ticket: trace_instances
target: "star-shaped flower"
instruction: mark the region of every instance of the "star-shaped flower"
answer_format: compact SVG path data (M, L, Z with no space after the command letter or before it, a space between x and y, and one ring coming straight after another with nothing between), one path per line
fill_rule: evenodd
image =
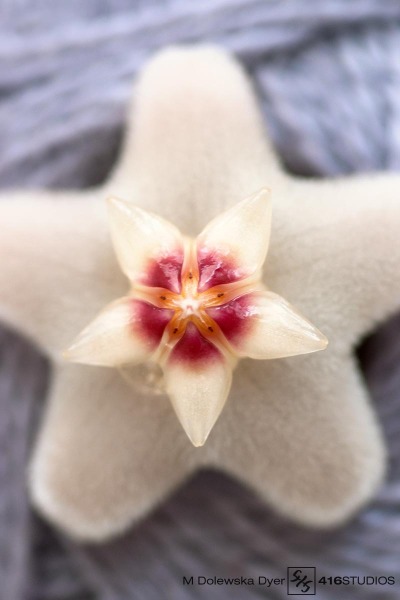
M400 308L400 176L392 174L325 180L306 180L285 174L264 132L263 123L247 78L235 62L222 51L210 48L168 49L150 63L136 88L135 101L122 154L111 176L101 187L85 191L5 193L0 203L0 317L37 343L51 360L53 375L46 412L30 468L30 489L35 505L50 519L81 539L100 540L117 533L145 514L197 469L210 466L221 469L250 485L276 509L301 523L326 526L342 522L372 496L384 475L385 453L382 436L353 354L354 346L381 321ZM216 215L235 206L249 194L267 184L273 192L273 215L270 246L262 277L271 290L289 299L328 335L329 349L312 355L269 361L241 360L237 366L228 402L205 445L193 449L165 395L152 395L128 386L117 369L67 363L60 352L105 305L126 294L127 282L114 256L104 199L113 195L167 218L193 237ZM236 239L244 239L243 228Z
M165 374L165 386L181 423L194 446L203 446L224 405L231 387L232 369L240 356L258 359L274 359L317 351L326 347L327 339L292 306L280 296L264 289L261 280L261 270L267 253L270 235L271 215L269 191L264 188L213 220L195 240L181 235L178 229L163 219L122 200L112 198L109 202L112 236L120 266L131 283L130 293L109 305L81 334L65 354L69 360L100 366L122 366L150 360L160 364Z

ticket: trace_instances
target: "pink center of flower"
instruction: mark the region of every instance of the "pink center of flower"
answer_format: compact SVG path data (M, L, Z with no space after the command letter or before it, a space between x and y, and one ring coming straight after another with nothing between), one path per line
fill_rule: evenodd
M219 353L217 348L228 347L227 339L234 339L243 329L243 318L254 284L249 279L245 279L230 257L225 259L215 252L197 251L194 242L188 242L184 254L164 257L158 261L152 261L142 283L135 286L134 293L136 300L140 300L140 323L143 335L149 340L162 339L162 347L170 350L174 348L173 358L197 362L214 358ZM237 311L234 303L238 302Z

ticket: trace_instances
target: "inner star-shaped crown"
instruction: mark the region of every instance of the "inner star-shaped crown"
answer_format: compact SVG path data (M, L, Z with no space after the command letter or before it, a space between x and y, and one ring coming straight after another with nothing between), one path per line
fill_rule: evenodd
M231 386L232 371L239 358L247 356L256 359L272 359L317 351L327 347L326 337L279 295L266 290L261 281L261 269L268 250L271 221L269 190L263 189L214 219L195 240L184 236L172 225L163 219L122 200L110 199L109 206L112 238L121 268L131 282L131 288L127 296L112 303L81 333L65 354L69 360L88 364L115 367L149 361L157 362L163 370L166 390L184 429L195 447L203 445L223 408Z

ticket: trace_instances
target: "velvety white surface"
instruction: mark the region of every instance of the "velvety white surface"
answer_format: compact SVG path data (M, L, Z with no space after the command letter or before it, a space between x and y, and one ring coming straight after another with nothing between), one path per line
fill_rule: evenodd
M122 529L149 510L192 470L206 464L219 467L249 483L278 510L303 523L326 526L341 522L370 497L383 477L384 453L380 432L352 355L353 345L371 328L398 308L400 207L397 200L400 189L400 177L390 175L331 181L298 181L283 174L265 135L254 97L240 69L227 56L213 49L167 50L150 64L140 82L122 158L112 177L102 188L85 193L69 193L54 209L44 194L26 193L0 205L5 234L0 241L2 289L7 289L0 302L1 315L37 341L57 361L57 353L105 302L121 294L123 284L110 249L103 199L110 193L130 199L170 219L190 234L201 229L211 217L256 189L269 185L274 199L271 246L264 276L271 288L298 306L330 339L329 352L265 363L243 362L235 373L230 399L205 448L191 448L164 397L147 398L131 392L117 372L95 368L57 364L48 409L31 468L31 486L34 502L48 517L79 538L101 539ZM35 265L36 283L23 294L27 257Z

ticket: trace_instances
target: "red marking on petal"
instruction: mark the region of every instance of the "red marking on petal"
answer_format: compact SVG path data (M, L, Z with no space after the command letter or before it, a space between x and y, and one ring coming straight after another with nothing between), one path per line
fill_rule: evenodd
M169 322L174 314L173 311L156 307L144 301L138 300L132 300L132 324L135 334L144 337L149 343L150 347L156 347L160 342L166 326Z
M198 248L198 261L200 278L199 283L199 291L202 292L210 288L221 284L225 284L237 281L244 278L246 275L237 265L232 257L225 256L216 250L210 250L206 248Z
M207 362L222 359L222 355L219 350L202 335L194 324L189 322L183 336L175 346L171 353L170 360L173 362L187 362L194 366L200 366Z
M176 293L180 293L181 289L181 275L183 260L183 252L178 252L172 255L162 256L158 259L152 259L148 264L145 274L141 277L140 282L145 285L153 287L160 287L168 289Z
M234 343L242 336L247 334L251 329L251 318L255 311L254 303L252 300L252 294L246 294L217 307L209 308L205 311L218 324L223 333L230 342Z

